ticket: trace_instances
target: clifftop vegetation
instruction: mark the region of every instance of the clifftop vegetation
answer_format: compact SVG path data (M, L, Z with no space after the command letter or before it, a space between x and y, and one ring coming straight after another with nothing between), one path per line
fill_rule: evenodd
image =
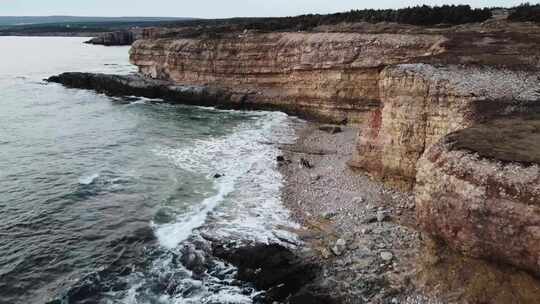
M533 5L526 3L514 8L512 12L509 14L508 19L511 21L517 21L524 22L529 21L533 22L540 23L540 4Z

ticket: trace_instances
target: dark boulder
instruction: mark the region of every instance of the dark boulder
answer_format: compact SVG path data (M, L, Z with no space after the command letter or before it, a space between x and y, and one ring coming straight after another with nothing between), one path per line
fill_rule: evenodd
M320 269L316 264L309 262L298 256L292 250L277 244L257 244L250 246L245 246L237 248L231 248L221 245L214 246L213 250L213 254L238 268L237 278L240 280L253 283L257 289L266 290L264 296L257 302L266 303L271 303L275 301L282 301L290 297L296 297L298 300L293 303L303 303L299 300L309 297L300 295L296 296L298 292L313 282L318 276ZM304 291L307 295L310 292ZM319 302L322 303L331 303L329 302Z

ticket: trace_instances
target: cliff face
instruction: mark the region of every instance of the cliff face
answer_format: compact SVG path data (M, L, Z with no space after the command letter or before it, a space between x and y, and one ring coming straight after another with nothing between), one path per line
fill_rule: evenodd
M537 93L540 87L536 73L532 72L484 67L442 66L436 67L424 64L406 64L386 68L381 74L379 89L381 93L381 108L371 112L358 141L357 150L350 164L365 170L374 176L394 186L408 190L413 188L416 177L416 163L425 150L447 134L487 120L494 117L538 110L540 97Z
M85 43L89 44L111 46L124 46L133 44L133 42L141 37L142 33L140 30L126 30L122 31L119 31L107 33L102 34L85 42Z
M276 108L294 114L306 115L335 122L364 123L356 151L349 164L364 170L373 176L401 189L412 190L416 176L416 164L423 152L446 134L498 116L531 109L539 98L533 93L539 89L536 72L455 64L422 64L414 62L462 62L484 60L477 53L486 48L486 44L503 43L503 37L480 37L474 47L470 46L474 58L460 55L454 50L450 57L447 47L456 48L445 36L430 34L293 33L274 33L264 34L248 32L211 37L185 38L161 38L154 32L145 34L146 39L136 41L131 51L131 60L144 75L177 83L201 85L221 88L245 97L239 102L250 108ZM519 65L523 58L493 51L500 62L505 55L512 64Z
M431 236L445 241L453 248L472 256L502 261L540 274L540 220L538 135L540 128L539 119L525 120L518 117L540 112L539 36L533 33L454 33L452 40L436 34L283 33L197 34L193 39L188 31L175 38L160 38L160 31L147 31L144 39L135 42L130 53L131 62L139 66L140 72L154 80L138 76L116 77L105 75L69 74L50 79L75 87L93 88L111 94L127 94L131 92L180 103L223 106L231 108L274 109L336 122L362 123L356 149L349 163L388 184L407 190L415 189L418 221L421 228Z
M215 86L235 91L251 93L244 102L270 104L293 113L305 113L327 120L336 121L362 122L369 111L379 106L380 99L379 72L386 65L412 60L414 58L436 54L443 50L438 46L446 40L440 35L417 35L413 36L393 34L315 33L287 33L253 34L248 32L234 37L184 39L146 39L135 42L131 52L131 61L138 66L143 74L154 78L171 80L178 83Z
M540 173L538 164L540 163L540 121L537 117L532 119L501 119L478 125L449 135L429 149L419 162L416 189L416 202L417 218L422 229L430 235L443 240L453 248L471 256L509 263L540 275Z

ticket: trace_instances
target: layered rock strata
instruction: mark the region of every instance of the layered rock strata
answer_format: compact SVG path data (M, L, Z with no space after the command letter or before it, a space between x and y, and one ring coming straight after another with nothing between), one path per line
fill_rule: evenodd
M471 256L508 263L540 276L540 121L539 116L531 118L500 119L452 133L430 148L419 161L416 190L416 201L417 219L422 229L435 238L442 240L452 248Z
M444 54L448 41L443 35L413 34L305 33L256 33L247 31L241 34L231 34L214 37L178 38L161 38L157 35L147 35L148 39L139 40L133 45L130 58L143 75L176 83L201 85L215 87L246 96L243 102L255 108L273 108L326 121L364 124L356 152L350 164L391 185L406 190L412 190L416 174L416 163L424 151L446 134L500 115L507 115L534 107L539 97L534 94L539 88L537 73L523 70L519 71L501 68L454 65L408 64L403 63L434 60Z
M381 107L370 113L368 121L364 127L358 140L357 149L350 164L366 171L373 176L401 189L412 190L416 177L416 165L418 160L427 149L448 133L481 123L498 116L509 116L520 113L540 110L540 85L537 73L529 71L516 71L487 67L463 66L454 65L444 66L436 66L424 64L404 64L386 68L381 73L379 85Z
M291 112L309 112L321 119L335 121L362 122L369 111L378 107L380 102L379 79L380 70L386 65L409 61L413 58L432 55L442 51L439 45L446 40L438 35L361 34L349 33L278 33L260 34L248 32L232 36L211 38L144 39L136 42L131 49L131 62L138 66L141 73L152 78L164 79L183 84L205 85L222 88L233 91L257 91L249 97L249 104L268 103Z

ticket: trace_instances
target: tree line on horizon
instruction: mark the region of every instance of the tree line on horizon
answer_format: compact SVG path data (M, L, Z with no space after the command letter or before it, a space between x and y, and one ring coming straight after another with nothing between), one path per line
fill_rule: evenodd
M508 20L518 22L526 22L528 21L533 22L540 23L540 4L532 5L529 3L525 3L515 7L514 7L508 17Z
M341 23L352 23L363 22L374 23L385 22L416 25L420 26L447 25L456 25L477 22L482 22L492 17L492 12L490 8L474 9L467 5L452 5L432 6L425 5L398 9L362 9L330 14L309 14L296 16L284 17L242 18L196 20L174 23L169 27L182 26L202 26L207 28L199 30L207 35L217 35L235 30L248 29L264 31L283 31L296 30L303 31L310 30L316 27L326 25L333 25Z
M482 22L492 17L491 8L474 9L467 5L451 5L433 6L424 5L397 9L372 9L352 10L348 12L325 15L304 15L307 16L320 16L319 24L330 24L342 22L367 22L371 23L388 22L423 26L443 24L455 25L478 22Z

